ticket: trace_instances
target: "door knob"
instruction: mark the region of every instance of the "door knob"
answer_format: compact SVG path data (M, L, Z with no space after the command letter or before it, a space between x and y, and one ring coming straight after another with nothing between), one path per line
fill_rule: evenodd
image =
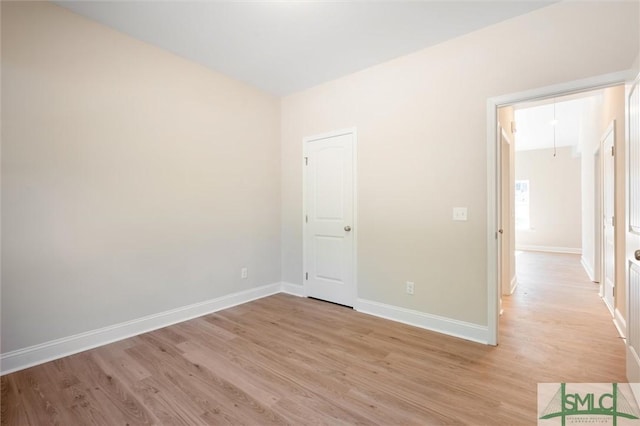
M344 227L344 230L348 232L351 231L351 227L347 225L347 226Z
M636 250L634 253L635 259L639 261L640 261L640 250Z

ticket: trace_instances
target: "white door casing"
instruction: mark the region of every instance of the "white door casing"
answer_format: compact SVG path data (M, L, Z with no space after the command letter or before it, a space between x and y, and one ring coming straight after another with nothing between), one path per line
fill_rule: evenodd
M497 208L501 207L497 203L500 177L496 170L500 166L498 154L499 144L497 121L497 111L499 107L511 105L521 102L560 96L566 94L623 84L628 80L629 71L616 72L529 90L493 97L487 99L486 143L487 179L486 185L487 197L487 218L486 237L487 259L486 279L487 283L487 344L498 345L499 313L499 302L501 294L498 265L498 258L500 254L496 234L498 222Z
M502 237L504 233L503 226L503 211L502 207L504 195L504 175L503 171L504 155L504 148L503 143L505 135L504 130L498 122L497 133L497 162L498 166L496 170L498 186L496 193L496 230L496 240L498 248L497 269L497 277L500 288L504 287L504 272L503 274L504 264L503 254L504 248L504 242ZM499 307L500 315L503 315L502 298L503 291L500 291L499 302Z
M304 280L305 292L308 296L353 307L356 299L356 260L355 185L356 133L354 129L304 139L303 176L303 238Z
M515 271L511 269L512 259L515 254L511 243L512 231L515 229L513 224L514 216L511 207L514 196L512 189L512 180L514 179L511 173L511 151L513 148L513 144L503 127L499 127L500 141L500 179L497 180L500 182L499 218L500 248L501 257L500 261L501 289L502 295L510 296L516 287L512 287Z
M601 140L602 149L600 157L602 161L602 175L601 179L602 185L602 207L601 211L602 219L602 236L601 240L602 244L602 277L600 289L600 293L612 315L613 315L615 307L615 254L614 203L615 197L614 170L615 122L612 122L608 127Z
M625 255L627 313L626 317L627 331L627 352L626 356L627 378L630 383L640 383L640 252L636 252L640 249L640 86L640 74L631 86L628 92L626 110L627 118L626 123L628 161L626 165L626 179L628 191L626 202L627 211L625 215L626 233L626 257ZM640 398L640 389L634 389L638 392L636 396Z
M603 270L602 264L603 262L602 248L603 249L602 239L603 227L602 221L603 217L602 212L602 197L603 193L602 184L602 144L598 144L594 153L594 165L593 169L594 183L593 193L594 195L594 208L593 212L594 222L594 254L593 277L593 282L600 284L600 296L602 296Z

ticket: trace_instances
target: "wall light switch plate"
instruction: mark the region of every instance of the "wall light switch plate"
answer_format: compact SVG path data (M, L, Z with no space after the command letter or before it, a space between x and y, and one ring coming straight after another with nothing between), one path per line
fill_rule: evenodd
M465 207L454 207L453 210L453 220L456 221L467 221L467 208Z

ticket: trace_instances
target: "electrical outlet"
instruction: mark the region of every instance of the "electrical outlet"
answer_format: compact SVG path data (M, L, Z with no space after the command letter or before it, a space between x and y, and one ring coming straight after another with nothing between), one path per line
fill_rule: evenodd
M248 268L244 267L241 270L241 278L243 279L247 279L248 277Z
M453 210L453 220L456 221L466 221L467 219L467 208L465 207L454 207Z
M408 282L407 280L406 285L406 293L410 295L413 295L414 293L414 282Z

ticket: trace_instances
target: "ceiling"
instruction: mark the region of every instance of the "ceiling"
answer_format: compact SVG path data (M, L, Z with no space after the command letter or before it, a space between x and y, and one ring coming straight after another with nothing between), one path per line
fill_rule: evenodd
M516 130L515 137L515 145L516 151L522 151L553 148L555 142L556 147L578 146L581 138L580 132L583 127L583 120L589 119L589 109L594 101L599 101L602 97L602 90L597 90L555 99L549 99L516 106L515 113ZM557 124L551 124L555 120Z
M481 0L459 1L236 1L59 1L55 3L91 19L276 95L287 95L421 49L551 4L556 1L485 1Z

